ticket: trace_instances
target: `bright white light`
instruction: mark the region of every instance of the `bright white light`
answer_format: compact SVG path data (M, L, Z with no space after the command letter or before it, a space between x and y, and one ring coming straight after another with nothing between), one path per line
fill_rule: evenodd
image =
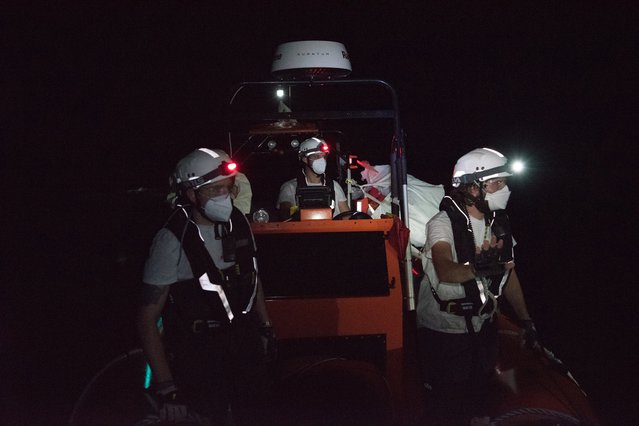
M282 89L277 89L276 94L277 97L281 99L282 98L284 97L284 90Z
M523 162L518 160L516 161L514 161L511 167L512 171L515 173L520 173L524 170L525 166Z
M267 145L270 151L276 148L277 146L277 142L274 140L269 140L267 144Z

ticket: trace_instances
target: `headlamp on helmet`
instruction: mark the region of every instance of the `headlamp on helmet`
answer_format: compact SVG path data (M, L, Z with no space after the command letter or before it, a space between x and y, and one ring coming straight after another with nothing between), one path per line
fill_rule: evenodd
M192 152L181 160L176 167L176 181L181 188L191 188L196 189L206 184L222 180L236 175L238 166L223 150L215 149L201 148Z
M298 156L300 160L313 154L318 153L324 153L328 154L330 150L329 146L323 139L316 137L312 137L307 139L300 144L299 149Z
M452 186L456 188L461 185L476 182L483 182L492 178L512 176L507 159L504 155L495 150L488 148L478 148L460 157L455 166L452 181Z

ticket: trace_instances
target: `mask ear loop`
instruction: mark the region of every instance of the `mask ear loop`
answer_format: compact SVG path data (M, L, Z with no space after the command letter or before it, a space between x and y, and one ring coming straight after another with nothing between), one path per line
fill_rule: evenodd
M464 200L465 204L472 205L477 205L477 202L482 198L479 196L474 196L470 194L471 186L470 186L464 190L463 193ZM473 180L472 184L478 187L481 196L482 187L480 182L478 181L474 181Z
M487 202L486 202L482 183L477 180L472 183L479 188L480 195L476 197L471 195L468 191L464 191L463 194L464 203L469 205L473 205L481 212L485 215L490 216L491 212Z

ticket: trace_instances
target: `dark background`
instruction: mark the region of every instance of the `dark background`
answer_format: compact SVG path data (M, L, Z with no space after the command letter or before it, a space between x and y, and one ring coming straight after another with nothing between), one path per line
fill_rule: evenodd
M456 158L475 147L489 146L527 161L527 173L510 184L513 193L509 205L518 246L518 270L543 340L580 380L605 424L634 424L639 418L636 387L637 283L636 169L637 165L637 7L634 2L437 2L367 2L348 5L344 2L237 2L232 8L202 2L41 4L18 2L2 6L2 166L4 187L0 340L3 407L8 424L64 424L77 396L90 378L112 358L137 345L131 324L134 296L147 243L164 218L159 203L175 161L198 146L225 147L223 112L229 87L240 81L269 79L271 55L280 42L309 39L335 40L344 43L350 53L354 77L388 80L398 92L406 140L409 174L432 183L447 183Z

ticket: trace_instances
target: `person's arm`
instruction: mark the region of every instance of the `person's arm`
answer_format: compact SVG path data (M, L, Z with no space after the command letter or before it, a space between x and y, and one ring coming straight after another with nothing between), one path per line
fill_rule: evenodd
M172 381L173 379L166 356L165 350L157 324L166 301L170 285L162 286L150 285L145 283L142 292L142 300L136 316L136 326L141 342L142 348L153 373L155 382L160 383Z
M295 205L295 201L296 183L293 179L293 181L287 181L281 185L276 206L279 210L281 220L287 220L291 215L291 208Z
M257 291L255 303L255 309L261 323L262 325L267 324L270 326L271 322L266 307L265 299L261 281L258 275L257 282Z
M345 194L342 188L337 181L333 181L335 199L338 207L339 213L343 213L351 210L348 205L348 202Z
M475 277L471 265L466 265L458 263L453 260L452 249L451 245L445 241L438 241L431 248L433 263L435 270L440 281L450 283L461 283L474 278Z
M343 200L345 201L339 201L338 203L339 211L342 213L350 210L352 209L349 209L347 201Z
M259 323L259 331L262 344L263 353L262 354L267 362L271 362L275 360L277 356L277 340L274 332L274 328L267 311L264 294L261 281L258 275L257 282L257 291L254 309L258 317Z
M513 309L519 320L524 321L532 319L528 311L519 279L515 269L511 269L509 277L503 291L506 298Z
M507 300L512 307L522 329L520 336L521 338L521 346L543 353L543 347L539 342L536 328L529 314L520 282L515 270L511 267L511 272L503 292Z
M280 216L281 220L285 220L289 218L291 216L290 211L293 205L292 203L288 202L280 202L279 207Z

